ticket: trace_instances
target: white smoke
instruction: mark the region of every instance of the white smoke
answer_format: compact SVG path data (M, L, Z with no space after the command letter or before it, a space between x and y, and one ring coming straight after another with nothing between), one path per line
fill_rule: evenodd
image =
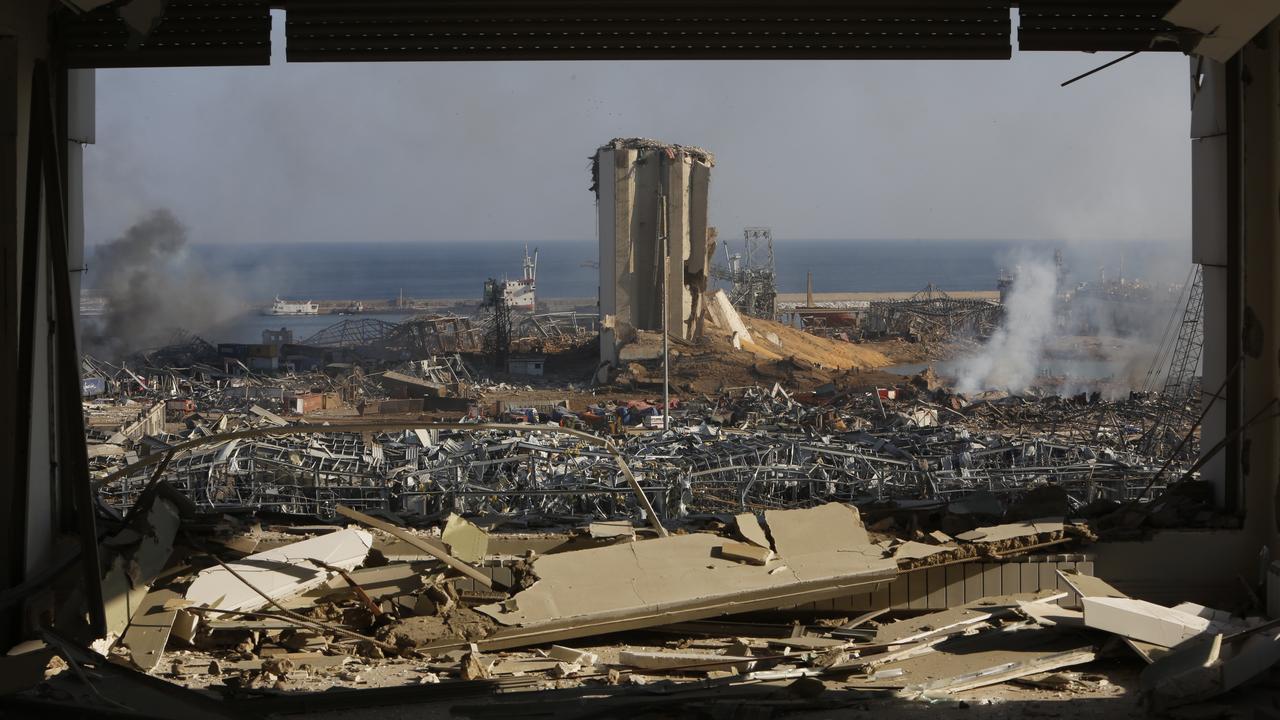
M1017 269L1012 287L1006 299L1002 324L991 336L978 354L962 360L959 364L957 390L965 394L988 390L1025 391L1036 378L1045 350L1046 342L1054 333L1057 290L1057 273L1054 263L1042 258L1025 258Z

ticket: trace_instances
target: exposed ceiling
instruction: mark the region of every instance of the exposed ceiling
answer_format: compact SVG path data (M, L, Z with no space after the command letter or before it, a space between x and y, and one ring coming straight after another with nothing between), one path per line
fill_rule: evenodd
M1012 55L1010 0L687 0L616 0L606 3L583 0L118 0L89 12L75 12L62 5L54 37L70 68L267 64L270 60L271 7L285 9L287 61L354 61L730 59L1007 59ZM1186 35L1162 19L1174 0L1071 1L1020 0L1018 37L1020 50L1184 50Z

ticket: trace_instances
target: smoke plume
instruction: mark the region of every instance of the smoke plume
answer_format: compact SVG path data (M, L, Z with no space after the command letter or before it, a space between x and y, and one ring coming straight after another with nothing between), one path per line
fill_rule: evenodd
M1036 377L1045 351L1046 341L1053 335L1055 324L1055 305L1057 294L1057 274L1054 264L1041 258L1029 258L1017 268L1013 284L1005 304L1005 316L1001 325L992 335L979 353L962 361L959 367L957 389L964 394L986 390L1002 390L1018 392L1028 389Z
M187 230L169 210L161 209L149 212L120 236L94 249L86 280L91 292L106 299L102 316L86 318L83 329L85 352L108 359L119 359L133 352L165 344L180 329L199 335L235 316L239 311L237 285L231 278L210 275L189 256Z

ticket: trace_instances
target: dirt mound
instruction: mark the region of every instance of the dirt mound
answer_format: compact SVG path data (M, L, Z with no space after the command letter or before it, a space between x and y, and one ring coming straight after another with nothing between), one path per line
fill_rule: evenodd
M820 367L838 370L857 369L871 369L890 365L894 362L883 353L871 347L819 337L780 323L758 318L743 317L744 321L752 332L755 348L748 345L743 348L754 352L759 348L776 357L797 359Z

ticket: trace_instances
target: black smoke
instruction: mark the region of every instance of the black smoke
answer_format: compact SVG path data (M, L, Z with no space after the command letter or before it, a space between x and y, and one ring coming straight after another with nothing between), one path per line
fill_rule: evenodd
M87 292L105 298L103 315L83 319L84 352L106 359L119 359L138 351L163 345L180 330L199 335L227 321L241 310L235 280L222 274L210 274L199 257L192 253L186 228L168 209L159 209L148 213L118 237L94 248L89 259L86 283Z

